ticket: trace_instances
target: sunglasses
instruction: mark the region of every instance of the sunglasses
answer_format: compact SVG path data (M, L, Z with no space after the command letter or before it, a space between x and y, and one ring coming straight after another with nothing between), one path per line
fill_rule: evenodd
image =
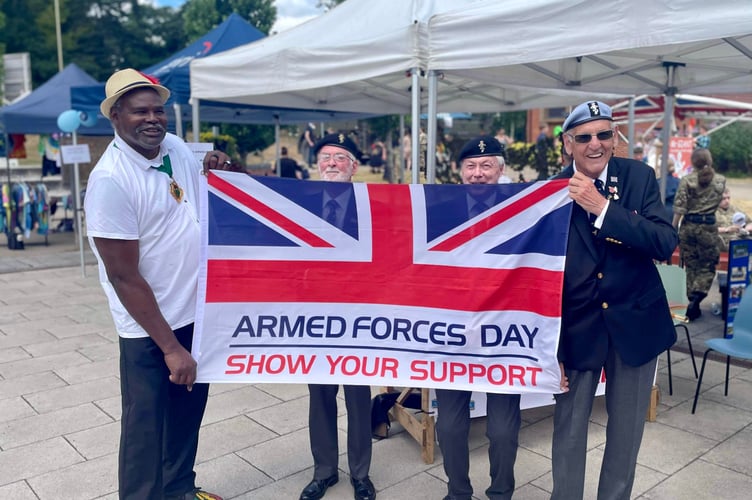
M568 134L576 143L585 144L591 142L593 135L600 141L605 141L613 138L614 134L614 130L606 130L604 131L598 132L595 134L578 134L576 135Z

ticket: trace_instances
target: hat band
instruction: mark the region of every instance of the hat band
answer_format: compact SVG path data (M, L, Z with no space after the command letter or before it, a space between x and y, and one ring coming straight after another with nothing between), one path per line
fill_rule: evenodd
M122 92L126 90L131 87L133 87L138 85L145 86L143 85L149 86L156 89L157 85L147 81L136 81L138 82L133 82L121 88L112 95L114 95Z

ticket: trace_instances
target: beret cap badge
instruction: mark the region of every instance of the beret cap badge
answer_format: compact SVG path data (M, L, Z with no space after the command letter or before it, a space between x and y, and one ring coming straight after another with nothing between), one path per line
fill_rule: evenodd
M469 140L461 149L457 158L457 162L460 163L466 158L489 156L504 156L504 148L494 136L484 135Z
M613 121L612 112L611 107L604 103L599 101L588 101L576 106L565 120L562 126L563 133L575 127L588 122L599 120L604 120Z

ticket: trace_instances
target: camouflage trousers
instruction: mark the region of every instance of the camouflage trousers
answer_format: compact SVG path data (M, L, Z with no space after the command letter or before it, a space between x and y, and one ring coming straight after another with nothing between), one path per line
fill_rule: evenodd
M692 292L701 292L707 295L715 276L716 266L719 261L718 237L717 226L713 224L697 224L684 221L679 229L680 248L687 276L687 295L691 297Z

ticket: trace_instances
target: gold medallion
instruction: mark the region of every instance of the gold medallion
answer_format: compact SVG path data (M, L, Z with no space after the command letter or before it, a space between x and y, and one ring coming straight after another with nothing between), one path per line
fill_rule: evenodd
M174 179L172 179L169 187L170 193L176 201L176 202L180 203L183 198L183 191L181 187L177 183Z

